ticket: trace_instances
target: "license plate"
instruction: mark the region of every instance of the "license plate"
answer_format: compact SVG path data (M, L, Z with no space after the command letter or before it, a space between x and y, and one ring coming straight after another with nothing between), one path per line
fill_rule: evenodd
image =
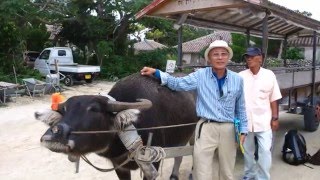
M91 79L91 75L89 74L87 75L85 75L85 79Z

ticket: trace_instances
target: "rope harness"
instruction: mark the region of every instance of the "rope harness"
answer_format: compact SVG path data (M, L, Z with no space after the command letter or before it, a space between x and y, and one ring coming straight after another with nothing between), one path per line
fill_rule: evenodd
M71 134L86 134L117 133L120 139L125 146L129 153L126 160L119 165L113 168L107 169L100 168L92 164L88 158L84 155L80 156L83 160L97 170L104 172L109 172L120 168L125 165L131 161L135 161L143 172L146 179L155 179L159 174L155 168L152 163L160 161L166 157L166 153L162 147L150 146L151 142L148 142L148 146L144 146L141 138L137 132L140 131L160 129L180 127L187 126L195 125L198 123L189 123L176 125L164 126L153 127L147 128L136 128L131 124L122 130L95 131L72 131Z

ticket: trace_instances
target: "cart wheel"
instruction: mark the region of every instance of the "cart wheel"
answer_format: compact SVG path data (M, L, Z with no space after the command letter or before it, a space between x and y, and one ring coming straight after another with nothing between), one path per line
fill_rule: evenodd
M85 79L85 82L88 83L92 83L93 79Z
M56 87L55 90L55 92L57 92L61 93L62 91L61 87Z
M73 80L71 76L69 75L67 75L64 79L64 84L67 86L72 86L73 84Z

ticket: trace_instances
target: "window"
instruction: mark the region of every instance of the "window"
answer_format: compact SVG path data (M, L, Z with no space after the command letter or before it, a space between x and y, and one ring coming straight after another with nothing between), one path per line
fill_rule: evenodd
M66 51L64 50L58 50L58 56L66 56Z
M51 50L46 50L44 51L43 51L40 55L39 59L43 59L48 60L49 59L50 51Z

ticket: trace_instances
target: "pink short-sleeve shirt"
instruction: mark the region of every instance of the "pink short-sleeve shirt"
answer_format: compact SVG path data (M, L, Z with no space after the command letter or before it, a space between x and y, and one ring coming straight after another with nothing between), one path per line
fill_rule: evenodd
M278 83L275 74L270 70L264 68L260 68L259 72L255 75L248 69L240 72L239 75L243 78L244 82L244 89L246 108L247 115L248 121L248 132L259 132L266 131L271 129L271 124L270 126L272 115L270 103L281 98L282 97Z

